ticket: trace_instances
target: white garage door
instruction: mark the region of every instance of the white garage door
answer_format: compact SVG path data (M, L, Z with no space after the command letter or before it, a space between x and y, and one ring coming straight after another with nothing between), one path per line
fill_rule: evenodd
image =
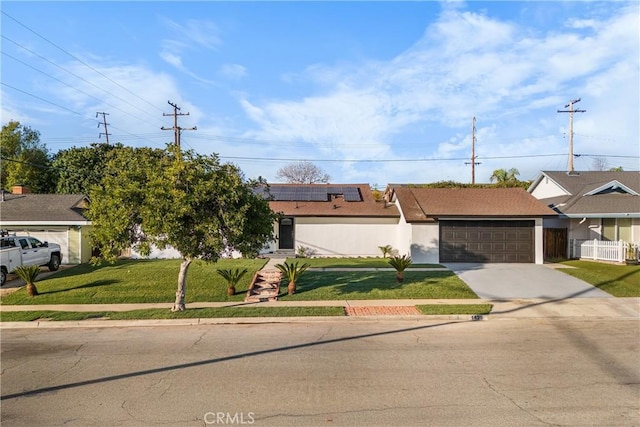
M45 241L58 244L61 248L62 258L62 263L66 265L69 261L69 251L68 232L66 229L62 230L54 230L50 229L46 230L24 230L26 229L19 230L7 230L12 234L34 237L44 242Z

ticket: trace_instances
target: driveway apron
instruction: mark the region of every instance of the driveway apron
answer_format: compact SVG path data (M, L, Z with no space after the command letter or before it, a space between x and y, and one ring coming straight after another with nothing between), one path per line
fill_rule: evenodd
M489 299L537 298L544 299L587 298L602 298L611 297L611 295L583 281L566 274L543 265L529 264L488 264L466 263L451 263L444 265L451 270L473 290L480 298Z

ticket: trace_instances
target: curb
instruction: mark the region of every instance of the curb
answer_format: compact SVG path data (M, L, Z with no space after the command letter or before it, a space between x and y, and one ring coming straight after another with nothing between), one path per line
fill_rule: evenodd
M45 320L17 322L0 322L0 330L7 329L48 329L81 328L133 327L182 326L230 325L273 324L304 323L333 323L346 322L350 323L359 322L377 322L393 320L422 322L445 321L468 322L472 320L470 315L439 315L399 316L386 315L382 316L324 316L286 317L254 317L218 318L167 319L143 320L117 320L91 319L79 321L49 321ZM488 320L489 316L483 316L483 320Z

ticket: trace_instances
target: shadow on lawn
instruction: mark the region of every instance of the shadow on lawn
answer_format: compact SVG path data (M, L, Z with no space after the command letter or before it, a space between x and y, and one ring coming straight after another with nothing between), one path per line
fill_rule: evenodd
M131 266L161 262L167 260L149 260L127 259L121 259L112 264L108 262L104 262L98 265L93 265L89 263L85 263L77 265L69 266L63 269L63 268L53 274L41 279L40 281L44 281L50 279L54 279L68 277L72 277L92 273L107 268L114 270L119 270L125 268L130 268Z
M56 294L54 293L66 292L79 289L91 288L95 287L106 286L118 283L121 281L113 280L98 280L92 282L77 286L63 289L52 290L48 291L39 291L39 295Z
M335 293L344 294L355 294L359 293L364 294L369 293L374 290L385 291L396 291L401 292L406 288L413 285L428 286L438 285L441 280L456 275L452 272L448 271L436 271L427 273L423 272L412 272L409 270L405 270L405 279L403 283L396 282L396 271L370 272L309 272L303 275L297 285L296 295L318 290L322 293L322 288L333 288ZM283 287L286 295L286 286Z

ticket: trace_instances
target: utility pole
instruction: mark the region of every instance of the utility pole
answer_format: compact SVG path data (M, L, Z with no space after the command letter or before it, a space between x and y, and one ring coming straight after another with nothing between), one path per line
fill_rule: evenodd
M187 128L182 128L178 126L178 116L188 116L190 113L177 113L181 110L178 106L170 101L167 103L173 107L174 111L173 113L163 113L163 116L174 116L174 127L170 128L161 127L162 130L174 130L174 142L179 151L181 144L180 139L182 130L197 130L197 127Z
M104 112L96 112L96 117L97 119L98 115L102 115L103 119L103 123L97 123L99 128L102 124L104 127L105 132L103 133L99 133L99 138L104 134L106 138L106 144L109 145L109 135L107 128L108 124L106 121L106 115L110 115L108 113Z
M568 168L568 172L570 173L574 172L573 157L574 157L573 152L573 113L578 112L582 113L587 111L586 110L574 109L573 105L581 101L580 97L576 100L570 100L568 104L564 106L570 110L557 110L558 113L569 113L569 149Z
M475 134L475 117L473 117L472 120L472 129L471 133L472 145L471 162L465 162L465 164L471 164L472 174L472 184L475 184L475 165L477 165L481 164L480 162L476 162L475 159L476 159L475 152L475 143L476 139Z

